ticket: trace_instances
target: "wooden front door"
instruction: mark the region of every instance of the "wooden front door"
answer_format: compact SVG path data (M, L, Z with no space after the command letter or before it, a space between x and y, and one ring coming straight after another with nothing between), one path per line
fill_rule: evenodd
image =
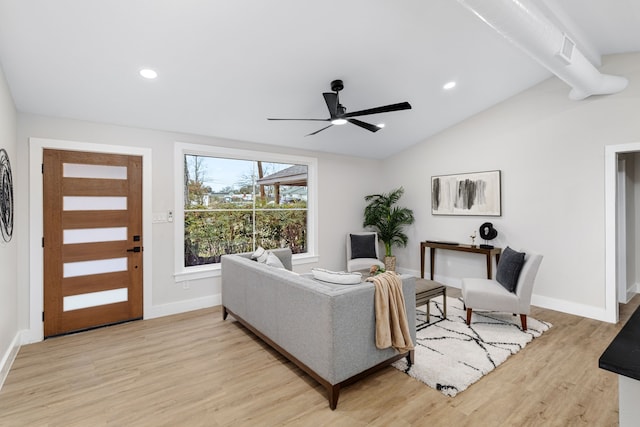
M143 313L142 258L143 239L142 232L142 157L136 156L53 150L45 149L43 154L44 250L44 337L48 337L141 318Z

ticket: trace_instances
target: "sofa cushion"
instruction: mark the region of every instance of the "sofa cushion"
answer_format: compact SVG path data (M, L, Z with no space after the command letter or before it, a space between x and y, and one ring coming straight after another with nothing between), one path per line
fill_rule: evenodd
M314 278L318 280L331 283L347 285L348 284L358 284L362 282L362 274L358 272L346 273L348 272L336 272L320 268L312 268L311 272L312 272Z
M263 248L260 245L253 253L251 256L251 259L255 260L261 263L265 263L267 259L268 255L267 251Z
M515 292L519 276L524 263L525 253L515 251L507 246L502 253L497 267L496 278L497 281L510 292Z
M266 251L266 258L265 263L270 266L278 268L285 269L285 267L281 261L274 253L270 251Z
M351 259L364 258L377 258L375 245L376 243L375 234L370 234L364 235L350 234L351 242Z

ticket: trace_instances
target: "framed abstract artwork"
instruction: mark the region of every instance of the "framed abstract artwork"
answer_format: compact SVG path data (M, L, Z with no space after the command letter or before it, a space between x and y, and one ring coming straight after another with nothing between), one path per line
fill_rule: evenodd
M431 207L433 215L493 216L501 216L501 170L436 176L431 177Z

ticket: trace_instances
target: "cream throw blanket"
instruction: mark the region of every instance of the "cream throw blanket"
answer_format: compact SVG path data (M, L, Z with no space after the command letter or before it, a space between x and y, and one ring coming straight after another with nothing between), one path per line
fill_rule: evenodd
M408 325L406 314L406 310L402 288L402 282L399 276L394 272L387 272L365 279L375 284L375 307L376 329L376 347L380 349L391 347L391 346L401 353L414 349Z

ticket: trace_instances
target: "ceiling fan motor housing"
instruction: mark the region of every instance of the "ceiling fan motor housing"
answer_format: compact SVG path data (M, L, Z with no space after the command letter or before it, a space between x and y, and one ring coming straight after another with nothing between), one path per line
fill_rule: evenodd
M331 82L331 90L335 92L339 92L340 91L344 88L343 81L338 79Z

